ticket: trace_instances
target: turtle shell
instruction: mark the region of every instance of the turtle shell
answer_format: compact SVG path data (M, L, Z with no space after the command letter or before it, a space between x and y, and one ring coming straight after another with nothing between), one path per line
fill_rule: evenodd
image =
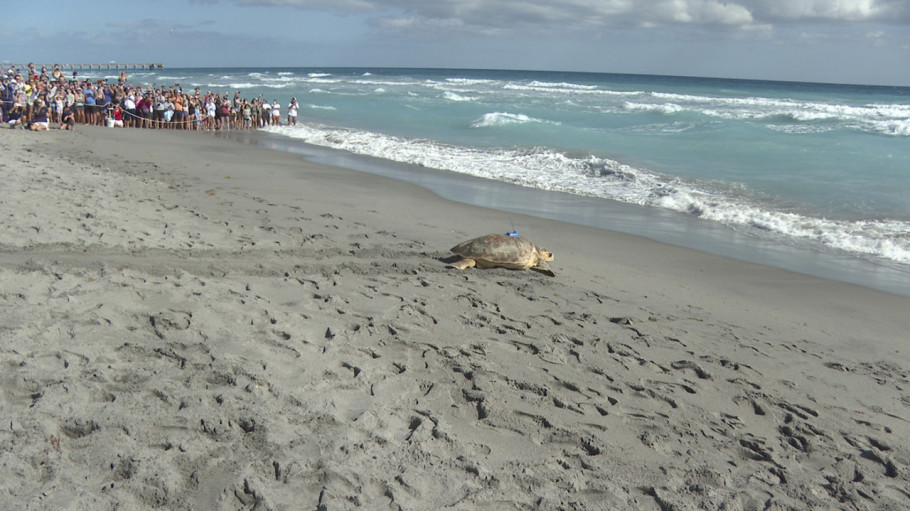
M537 246L528 239L498 234L492 234L469 240L455 246L450 250L455 254L481 262L519 267L529 267L537 261Z

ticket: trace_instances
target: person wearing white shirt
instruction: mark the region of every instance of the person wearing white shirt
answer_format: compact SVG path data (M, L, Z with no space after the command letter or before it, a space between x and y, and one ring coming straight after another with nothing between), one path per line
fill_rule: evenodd
M271 109L272 115L272 124L276 126L280 126L280 105L276 98L273 102Z
M125 114L124 119L123 117L125 127L129 127L134 126L134 123L137 118L137 110L135 101L131 93L124 98L123 103L123 110Z
M297 102L296 98L292 98L288 108L288 125L296 125L296 121L297 119L299 106Z
M263 126L271 124L272 117L271 112L271 106L267 99L261 100L261 106L262 114L260 119Z

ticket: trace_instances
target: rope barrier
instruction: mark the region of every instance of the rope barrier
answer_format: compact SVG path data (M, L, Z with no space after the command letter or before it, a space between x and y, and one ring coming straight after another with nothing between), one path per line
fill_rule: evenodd
M146 117L134 114L133 114L127 110L122 110L122 113L126 116L130 116L136 119L143 121L147 121L153 123L159 123L163 125L172 124L178 123L172 119L171 121L153 119L151 115L153 111L150 111L150 116ZM192 120L195 122L195 119Z
M211 119L211 123L210 128L215 129L222 129L216 125L220 122L217 117L210 117L203 113L201 119L185 119L180 121L172 119L170 121L155 119L141 115L134 114L127 110L122 110L124 117L130 117L141 122L148 122L155 126L161 127L168 126L175 126L191 124L188 130L199 130L201 126L205 126L206 119ZM237 128L232 125L236 119L234 119L235 116L232 112L231 119L228 123L227 129L247 129L245 128ZM250 130L254 127L250 125ZM110 114L108 111L108 119Z
M218 117L210 117L205 114L201 114L201 118L185 119L181 121L174 120L173 118L169 121L163 120L159 120L134 114L124 109L122 111L125 116L129 116L135 119L155 123L159 123L162 125L174 125L185 124L189 122L200 125L204 124L206 119L212 119L211 123L218 124ZM231 117L232 117L231 122L233 122L234 115L232 112Z

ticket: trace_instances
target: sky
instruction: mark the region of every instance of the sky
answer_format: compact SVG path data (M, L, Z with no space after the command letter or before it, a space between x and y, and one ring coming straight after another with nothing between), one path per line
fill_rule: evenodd
M162 63L168 67L409 67L507 69L625 73L910 86L910 0L101 0L12 2L8 2L0 28L0 63Z

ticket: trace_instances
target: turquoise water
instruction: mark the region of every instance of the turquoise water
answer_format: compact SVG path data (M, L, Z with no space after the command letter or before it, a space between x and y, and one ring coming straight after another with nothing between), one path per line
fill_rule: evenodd
M223 69L169 69L131 74L130 81L146 84L181 84L183 88L277 99L285 111L291 96L301 102L299 125L267 128L268 132L313 145L420 167L426 173L450 171L537 189L610 200L684 215L708 226L768 242L855 259L908 273L910 266L910 88L603 74L480 70L385 69L231 68Z

